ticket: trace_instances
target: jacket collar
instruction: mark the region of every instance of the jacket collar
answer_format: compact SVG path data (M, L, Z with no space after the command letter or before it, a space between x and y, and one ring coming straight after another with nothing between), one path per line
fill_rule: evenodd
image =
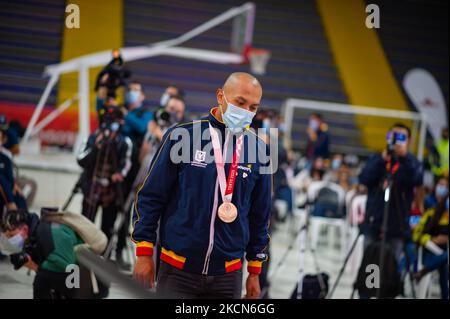
M219 121L215 116L216 112L220 112L220 111L219 107L213 107L210 111L208 118L209 122L213 125L211 126L217 127L221 129L225 129L225 125L223 121Z

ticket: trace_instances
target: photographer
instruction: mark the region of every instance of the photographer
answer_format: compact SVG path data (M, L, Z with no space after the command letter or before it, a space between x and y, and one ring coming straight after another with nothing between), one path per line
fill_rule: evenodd
M411 238L411 233L409 229L409 216L408 216L414 196L414 188L422 185L423 173L421 164L408 150L410 142L410 129L403 124L397 123L391 129L388 135L393 134L397 137L393 141L394 145L388 145L392 150L385 150L379 155L375 155L370 158L366 164L359 177L360 182L368 188L368 195L366 216L370 216L365 234L367 241L378 240L384 235L389 241L398 242L403 238L402 228L407 238ZM381 233L382 216L384 205L384 199L383 184L387 171L386 166L391 165L393 172L393 183L391 200L388 218L388 229L386 235ZM401 244L398 251L399 255L401 251Z
M368 188L368 196L366 208L366 220L363 224L362 231L365 237L364 245L367 249L369 245L379 243L382 239L386 240L386 245L399 265L405 249L404 243L411 243L411 231L409 225L409 214L414 196L414 188L422 185L423 174L422 165L408 150L410 142L410 129L402 123L396 123L388 133L388 142L387 149L380 154L369 158L359 177L360 183ZM383 223L385 204L385 190L388 180L392 181L390 189L389 206L386 223L387 227L386 232L383 232Z
M14 167L13 158L11 153L4 145L7 141L7 135L6 131L4 127L0 126L0 220L5 207L8 209L15 209L19 208L24 209L27 207L26 201L18 185L14 176Z
M139 159L139 154L147 129L148 124L153 118L153 113L142 105L145 98L141 84L137 82L131 82L125 95L125 108L121 108L124 115L124 123L122 131L123 135L129 137L133 145L133 148L131 160L132 161L131 168L123 184L124 195L127 197L132 190L133 184L139 171L140 166ZM130 265L122 260L121 253L126 244L126 239L129 235L128 233L130 206L129 201L125 202L124 211L125 215L124 222L120 231L117 246L117 255L119 256L116 260L121 269L128 270L130 269Z
M97 93L97 99L105 100L108 98L116 98L117 88L125 86L125 79L130 78L131 72L123 67L124 62L118 50L114 50L112 53L113 57L111 61L104 67L98 75L96 81L95 90ZM97 104L99 104L99 100L97 100Z
M165 90L160 99L160 107L163 108L166 106L171 96L177 96L183 99L184 99L184 91L176 86L172 84L170 84Z
M57 223L43 217L39 218L36 214L30 213L25 210L11 210L6 212L0 225L1 234L0 245L1 249L9 255L15 270L25 267L36 273L33 285L33 299L54 299L85 298L94 297L91 281L86 279L84 269L80 279L80 286L76 289L66 286L66 277L72 273L67 271L68 265L77 265L75 250L76 246L83 244L87 245L75 230L63 223ZM89 240L95 238L93 246L101 250L106 246L106 238L101 232L95 229L94 225L78 214L77 225L82 224L84 228L84 233L90 233ZM42 209L41 215L46 216L46 209Z
M161 141L164 134L167 129L173 125L178 123L183 122L185 115L185 103L182 97L177 95L173 95L175 96L170 96L165 106L155 112L154 120L149 123L148 131L150 136L158 141Z
M81 176L79 183L84 196L82 214L94 222L98 207L102 206L102 217L101 228L110 240L118 211L122 211L124 198L123 183L129 172L131 167L132 143L130 139L124 136L120 133L123 122L123 113L115 106L110 105L103 108L99 111L100 123L100 128L88 138L87 143L80 149L82 150L77 159L79 164L84 170Z
M153 113L143 106L143 102L145 98L141 84L137 82L131 82L128 86L128 90L125 96L125 110L122 110L125 116L124 121L124 125L122 130L123 134L129 137L133 143L134 147L139 150L142 144L145 135L147 131L147 125L153 118Z
M153 157L162 139L163 134L172 126L183 121L185 112L185 103L181 96L171 96L167 102L165 108L162 108L156 111L154 115L154 119L148 123L148 130L139 155L140 169L134 181L132 189L133 191L137 189L143 182L148 172L149 167ZM132 203L134 199L134 192L128 196L127 203Z

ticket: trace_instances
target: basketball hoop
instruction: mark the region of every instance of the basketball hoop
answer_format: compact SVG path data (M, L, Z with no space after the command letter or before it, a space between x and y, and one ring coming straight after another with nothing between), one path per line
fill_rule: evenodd
M247 58L250 64L250 69L252 73L259 75L264 75L266 71L266 67L271 55L270 51L264 49L250 48L247 53Z

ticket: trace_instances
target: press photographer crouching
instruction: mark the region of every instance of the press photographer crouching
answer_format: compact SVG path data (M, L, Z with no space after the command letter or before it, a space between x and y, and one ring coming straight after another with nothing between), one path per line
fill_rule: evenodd
M368 196L366 210L366 219L362 226L362 232L365 237L364 243L365 249L363 261L359 273L356 287L359 291L360 296L364 298L376 296L380 298L394 297L402 292L402 281L399 266L403 257L408 265L411 257L411 252L405 253L411 245L411 230L409 226L409 213L414 196L414 189L422 184L423 172L421 163L408 151L410 143L410 129L402 123L396 123L389 131L387 135L387 147L381 154L373 155L367 162L359 177L359 182L368 188ZM364 280L367 275L365 266L369 264L377 264L380 269L380 289L371 289L365 285Z
M15 270L25 267L36 273L33 285L33 299L40 299L103 298L107 295L108 289L93 276L91 277L87 269L77 264L76 249L81 245L89 247L96 253L100 253L105 249L107 242L106 236L100 231L96 229L95 225L79 214L65 213L58 213L56 209L50 209L42 208L41 213L41 220L35 213L30 213L25 210L9 210L4 215L0 227L1 234L0 241L0 248L3 252L8 254ZM67 277L76 274L80 275L72 281ZM74 268L78 268L78 273L74 272Z
M124 197L123 182L129 172L131 167L132 145L131 139L121 134L121 130L123 123L123 113L117 106L109 104L99 110L99 129L90 136L85 144L82 148L77 158L79 164L83 169L79 184L83 194L82 214L92 221L94 221L99 207L102 207L102 215L101 228L108 238L111 239L117 215L123 212Z

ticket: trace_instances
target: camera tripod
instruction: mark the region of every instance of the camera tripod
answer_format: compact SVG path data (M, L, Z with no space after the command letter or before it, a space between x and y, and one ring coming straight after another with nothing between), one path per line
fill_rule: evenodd
M297 283L296 295L298 299L302 299L302 285L305 274L304 267L305 269L305 254L308 249L311 252L319 283L321 290L321 297L326 297L326 285L323 279L317 260L314 248L311 247L307 242L309 223L310 219L310 215L311 203L307 203L305 206L305 222L296 233L294 238L277 264L274 269L270 276L269 280L276 277L276 275L283 265L289 254L292 250L296 242L300 242L300 250L299 273L299 277ZM261 293L263 295L267 292L268 288L266 286Z
M386 244L386 236L388 228L388 219L391 200L391 195L393 187L395 174L399 164L398 160L391 152L391 161L388 163L383 183L383 194L384 202L381 233L383 234L381 240L379 262L378 261L380 278L383 273L385 264ZM345 258L332 289L326 299L331 299L345 270L347 264L358 242L361 235L363 235L363 227L361 226L358 233L349 250ZM407 242L401 213L397 210L397 216L400 222L400 230L402 234L403 242L403 251L408 269L409 279L410 279L413 298L416 299L414 285L411 268L411 263L407 249ZM377 300L381 297L381 284L376 293ZM371 215L366 215L364 222L367 225ZM354 287L352 294L352 298L355 291Z
M105 183L106 179L110 184L109 177L106 178L107 174L106 170L109 158L112 160L111 167L113 172L116 172L118 166L115 154L111 154L111 149L114 148L112 137L107 136L105 140L101 143L100 148L97 154L90 187L88 199L87 197L88 209L85 213L85 216L92 221L94 221L100 197L97 186ZM123 191L119 183L114 183L116 192L115 201L117 210L117 214L108 244L108 245L103 255L104 258L110 258L112 251L116 248L120 230L125 222L124 203L124 198ZM70 195L62 209L66 210L75 195L81 191L81 183L82 177L80 177L76 183ZM98 174L101 159L103 159L103 163L100 174Z

